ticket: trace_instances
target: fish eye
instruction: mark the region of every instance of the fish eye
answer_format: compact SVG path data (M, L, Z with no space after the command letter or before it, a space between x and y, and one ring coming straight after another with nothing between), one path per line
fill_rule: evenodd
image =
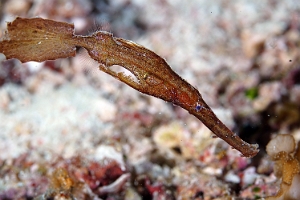
M202 108L202 106L198 104L197 104L195 108L195 109L198 113Z

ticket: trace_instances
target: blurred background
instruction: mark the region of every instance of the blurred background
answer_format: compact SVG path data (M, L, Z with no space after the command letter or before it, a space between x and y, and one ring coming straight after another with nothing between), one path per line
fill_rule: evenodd
M76 57L40 63L35 62L21 63L16 59L6 60L4 54L0 55L0 199L31 199L35 198L88 199L221 199L234 197L238 199L253 199L273 195L277 192L279 183L273 172L273 164L265 152L266 145L276 134L292 134L298 142L300 137L300 4L297 0L271 1L222 0L218 1L190 0L185 2L176 0L49 0L0 0L0 37L4 36L7 22L13 21L17 16L29 18L40 17L74 24L76 34L89 35L96 31L110 31L114 36L131 40L146 47L166 59L173 70L199 90L206 102L228 127L249 143L258 143L261 151L253 160L242 157L222 140L212 137L212 133L198 120L179 107L150 96L144 95L98 70L98 64L90 58L84 50L78 48Z

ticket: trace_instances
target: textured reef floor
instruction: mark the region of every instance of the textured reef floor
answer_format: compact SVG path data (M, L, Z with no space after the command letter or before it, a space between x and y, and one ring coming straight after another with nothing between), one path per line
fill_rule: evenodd
M273 168L275 164L274 159L268 156L265 150L267 143L278 134L292 134L297 144L300 139L300 24L300 6L294 0L265 2L235 1L189 1L184 4L180 2L155 0L149 5L148 1L85 1L81 0L57 1L24 1L0 1L1 38L8 22L12 21L17 17L40 17L73 23L77 34L87 35L98 30L113 32L114 36L129 39L150 49L165 59L175 71L199 90L207 103L224 123L244 140L250 143L258 143L261 151L257 156L251 159L243 157L222 140L212 137L212 133L194 117L179 107L142 94L99 71L95 62L83 50L79 50L76 57L54 61L21 63L17 60L5 61L4 55L0 56L0 199L40 199L53 198L72 199L221 199L234 197L238 199L252 199L274 195L278 192L281 182ZM115 70L124 70L115 65Z

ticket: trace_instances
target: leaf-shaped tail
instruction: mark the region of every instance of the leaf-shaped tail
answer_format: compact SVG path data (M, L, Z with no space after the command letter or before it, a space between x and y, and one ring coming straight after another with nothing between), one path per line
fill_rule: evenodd
M72 44L72 39L74 31L74 25L62 22L57 22L52 20L48 20L40 18L36 18L28 19L18 17L15 21L7 23L7 32L5 33L4 40L0 42L0 53L4 53L7 59L16 58L20 60L21 62L36 61L55 60L53 59L71 57L75 56L76 51L76 47Z

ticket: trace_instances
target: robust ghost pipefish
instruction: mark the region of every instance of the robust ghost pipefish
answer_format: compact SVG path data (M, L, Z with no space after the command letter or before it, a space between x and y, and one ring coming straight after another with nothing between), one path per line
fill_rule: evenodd
M85 48L90 56L100 64L99 69L116 78L142 93L150 95L164 100L170 102L183 108L196 117L203 123L217 136L225 141L235 149L241 152L244 157L254 157L258 152L258 144L249 144L244 141L223 124L213 112L210 107L206 104L198 90L191 85L174 72L164 59L153 52L131 41L115 37L110 33L102 31L98 31L88 36L74 35L74 25L68 23L39 18L16 18L14 21L7 24L7 30L0 44L0 52L4 54L7 59L15 58L20 60L21 62L54 60L60 58L73 57L76 53L76 47L81 47ZM128 70L135 76L136 80L129 76L121 72L118 73L109 68L114 65L118 65Z

